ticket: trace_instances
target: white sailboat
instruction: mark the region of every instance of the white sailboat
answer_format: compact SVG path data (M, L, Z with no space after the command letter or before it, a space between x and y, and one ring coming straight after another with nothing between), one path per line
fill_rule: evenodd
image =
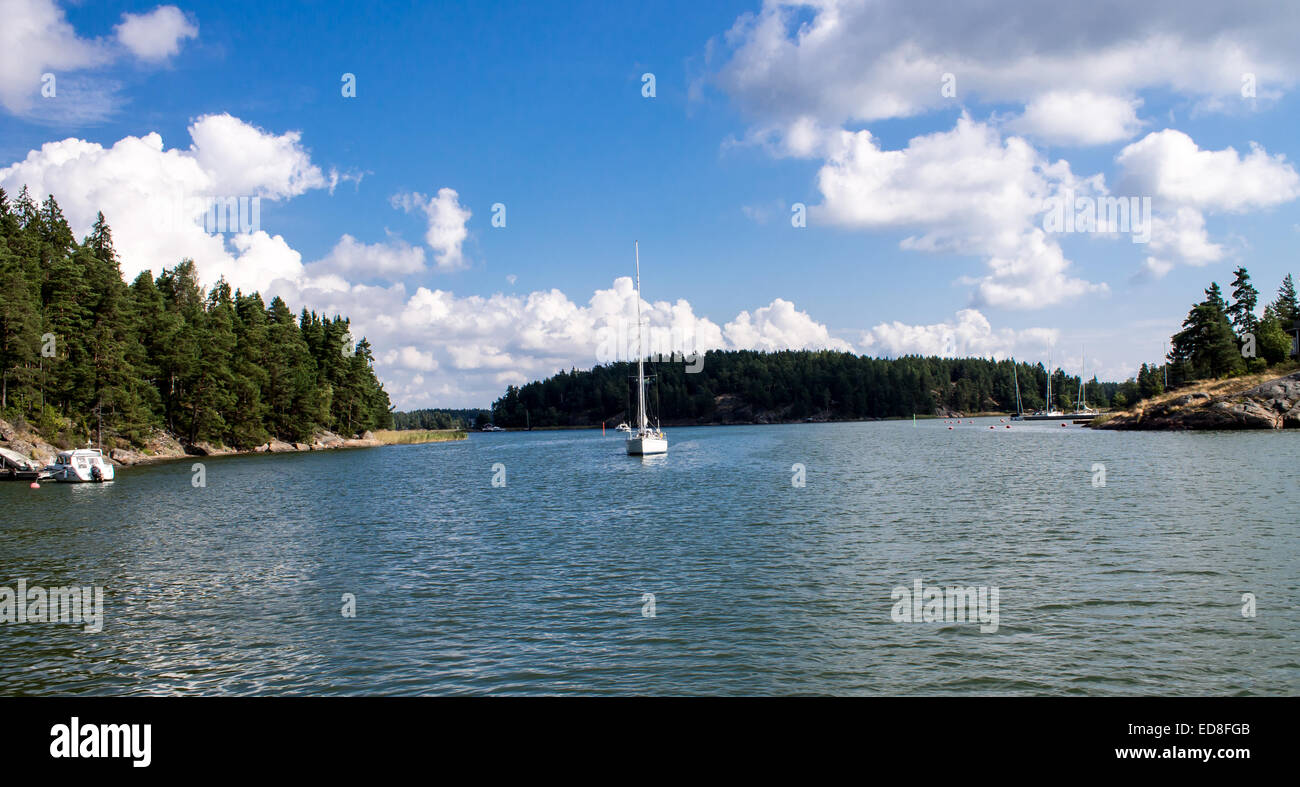
M1044 419L1056 419L1063 418L1065 414L1053 406L1051 383L1052 373L1050 350L1049 348L1046 388L1045 405L1044 409L1037 412L1033 417Z
M639 244L633 243L636 257L636 278L638 379L637 397L638 403L638 418L636 431L630 433L626 441L627 455L642 455L663 454L667 452L668 445L666 436L657 424L652 428L647 417L645 396L646 388L642 342L643 329L640 310L641 296L639 270Z
M1020 414L1019 417L1013 416L1013 420L1033 421L1048 420L1064 420L1071 417L1053 406L1052 395L1052 368L1049 349L1048 357L1045 399L1045 407L1030 414Z
M1086 351L1081 348L1081 354L1083 358L1080 376L1080 384L1078 398L1074 415L1077 416L1095 417L1099 412L1095 409L1088 407L1086 403Z

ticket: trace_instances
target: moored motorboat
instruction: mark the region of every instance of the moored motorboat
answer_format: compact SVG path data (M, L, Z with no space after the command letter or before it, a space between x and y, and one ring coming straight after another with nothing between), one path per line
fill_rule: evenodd
M42 472L42 477L61 482L80 483L112 482L115 476L113 465L104 459L101 450L86 448L60 452L53 463L45 467Z
M36 462L27 458L21 454L7 449L0 448L0 480L37 480L42 474L41 466Z

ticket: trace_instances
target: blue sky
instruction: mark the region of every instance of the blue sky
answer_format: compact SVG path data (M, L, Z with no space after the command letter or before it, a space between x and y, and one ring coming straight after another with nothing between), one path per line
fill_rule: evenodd
M127 275L193 256L207 274L284 296L292 306L343 311L376 346L377 367L400 407L485 405L511 383L607 359L595 346L635 302L614 280L631 273L633 240L640 240L650 324L692 333L697 347L840 347L875 355L927 352L1045 358L1076 364L1086 343L1090 373L1117 379L1151 359L1211 279L1226 286L1237 263L1248 266L1266 301L1296 264L1297 212L1294 12L1261 6L1226 19L1166 2L1138 11L1102 2L1087 19L1057 19L1009 1L998 19L925 17L895 4L620 3L415 5L380 11L337 2L287 8L259 3L61 3L9 0L6 13L34 24L0 59L0 186L52 189L76 226L100 203L116 229ZM1169 231L1149 243L1085 234L1041 234L1025 206L1077 181L1083 194L1150 196ZM175 236L163 244L138 219L145 199L179 185L204 193L263 196L258 238ZM162 150L113 148L118 141L157 133ZM793 203L809 205L807 227L791 226ZM345 72L356 76L356 98L340 95ZM57 96L40 95L46 73L57 76ZM495 203L505 205L506 227L491 226ZM1246 70L1255 75L1255 97L1241 95ZM655 74L655 97L641 95L646 72ZM941 95L943 74L955 77L955 96ZM117 27L134 18L134 36Z

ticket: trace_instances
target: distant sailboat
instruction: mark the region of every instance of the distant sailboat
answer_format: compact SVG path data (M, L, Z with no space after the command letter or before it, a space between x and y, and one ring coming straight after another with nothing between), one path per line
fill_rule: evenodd
M1052 400L1052 388L1051 386L1052 374L1050 350L1049 349L1046 388L1046 398L1044 410L1035 413L1033 417L1049 419L1062 418L1065 414L1061 411L1054 408Z
M1086 405L1086 353L1081 347L1081 354L1083 361L1081 371L1079 393L1074 416L1080 416L1095 417L1098 413L1098 411Z
M667 452L668 444L666 436L656 424L652 429L647 416L645 399L647 382L645 375L642 342L642 328L640 308L641 298L639 267L639 244L633 243L636 259L636 279L638 380L637 388L638 410L638 426L636 431L629 434L626 443L628 455L641 455L662 454Z
M1082 371L1079 392L1079 399L1074 413L1068 414L1054 407L1052 403L1052 371L1049 350L1047 369L1046 396L1045 408L1028 415L1023 414L1020 403L1018 381L1018 377L1016 382L1018 415L1012 416L1012 420L1035 421L1045 420L1062 421L1073 419L1078 424L1096 417L1097 411L1086 407L1083 403L1086 390Z
M1017 364L1013 356L1012 360L1013 366L1013 379L1015 384L1016 402L1017 412L1015 416L1012 416L1012 420L1024 420L1024 416L1018 380Z

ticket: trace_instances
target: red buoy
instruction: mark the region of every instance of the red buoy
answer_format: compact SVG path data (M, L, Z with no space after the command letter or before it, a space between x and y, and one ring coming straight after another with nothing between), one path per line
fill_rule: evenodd
M30 488L35 489L39 489L40 487L39 483L37 481L33 481L30 485Z

